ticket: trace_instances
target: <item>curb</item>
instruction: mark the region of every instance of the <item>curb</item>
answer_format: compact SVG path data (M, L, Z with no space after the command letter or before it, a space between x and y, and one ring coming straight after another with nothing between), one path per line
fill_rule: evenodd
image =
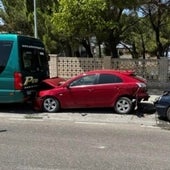
M17 113L0 113L0 117L1 119L18 120L34 120L40 121L44 120L63 121L82 122L86 122L108 123L120 123L137 124L141 125L152 126L156 125L156 115L155 113L149 114L146 111L143 116L140 117L135 114L122 115L118 114L112 113L112 110L109 110L108 112L104 110L97 112L99 111L89 111L91 112L84 110L72 110L70 111L65 111L61 113L43 113L29 112L25 114ZM156 98L160 96L158 95L151 95L148 101L144 101L144 103L150 103L145 107L149 107L149 105L152 105L155 99Z

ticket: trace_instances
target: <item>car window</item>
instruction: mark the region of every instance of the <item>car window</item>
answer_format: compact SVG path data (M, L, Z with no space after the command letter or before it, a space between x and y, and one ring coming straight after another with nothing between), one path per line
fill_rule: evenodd
M9 57L10 56L13 44L13 42L9 41L0 41L0 72L2 72L5 68L8 61Z
M99 77L98 85L99 84L103 84L114 83L118 83L122 82L121 78L115 75L109 74L101 74Z
M21 52L21 56L23 63L23 69L29 71L37 71L38 68L38 70L45 69L47 66L47 57L43 48L39 47L37 47L31 46L30 49L28 45L28 47L24 45L23 44Z
M72 86L76 86L87 85L91 85L95 84L96 80L96 75L87 75L89 76L85 76L75 80L69 85Z

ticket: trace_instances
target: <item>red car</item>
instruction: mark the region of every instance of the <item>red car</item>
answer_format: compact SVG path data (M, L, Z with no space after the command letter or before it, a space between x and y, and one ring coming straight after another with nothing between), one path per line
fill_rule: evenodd
M60 109L73 108L82 108L113 107L115 112L122 114L126 114L130 112L134 107L134 103L140 103L141 100L148 100L149 97L147 91L146 84L146 80L142 78L135 75L133 71L109 70L97 70L93 71L90 71L72 78L66 81L61 78L55 78L47 79L42 82L41 89L37 94L35 101L35 109L36 109L48 112L56 112Z

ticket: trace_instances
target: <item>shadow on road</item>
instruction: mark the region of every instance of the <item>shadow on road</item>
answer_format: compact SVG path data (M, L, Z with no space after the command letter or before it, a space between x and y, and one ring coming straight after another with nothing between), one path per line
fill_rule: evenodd
M85 116L89 114L116 114L113 108L84 108L82 109L64 109L60 111L63 113L73 113L71 114L77 113L82 114L80 115ZM156 109L155 109L153 104L149 103L141 103L140 107L137 108L139 109L136 109L128 114L129 115L137 115L140 119L140 117L144 117L144 115L148 115L155 114Z
M36 112L34 111L33 108L32 104L26 103L17 103L13 104L0 104L0 113L8 113L23 114L32 114Z
M0 130L0 133L5 132L7 132L7 130Z
M19 104L0 104L0 113L7 113L24 114L31 114L38 113L38 112L34 110L32 104L28 103L21 103L23 104L17 103ZM78 113L95 114L114 114L114 109L112 108L83 108L79 109L63 109L59 112L65 113L64 112ZM155 113L155 109L153 105L154 104L148 103L142 103L138 109L128 114L132 115L137 114L141 115L148 114L153 114Z
M170 130L170 121L169 121L166 119L158 118L157 116L156 126L160 127L162 129L166 130Z

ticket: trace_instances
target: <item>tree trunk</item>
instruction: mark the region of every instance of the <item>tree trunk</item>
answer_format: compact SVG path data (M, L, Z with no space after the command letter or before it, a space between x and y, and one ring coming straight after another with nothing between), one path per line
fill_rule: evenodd
M72 57L72 50L71 46L67 40L66 45L66 56L68 57Z
M135 42L133 42L132 45L132 53L131 53L133 58L138 58L138 51L137 53Z
M86 50L87 54L89 57L93 57L93 55L91 51L91 48L89 40L84 39L83 41L82 39L82 44Z
M119 58L118 52L116 46L117 48L117 43L113 42L112 42L111 47L111 54L112 58Z
M113 31L110 31L109 42L110 50L112 59L113 58L118 58L119 57L118 52L116 46L117 48L117 44L118 44L116 40L117 40L117 38L113 36Z
M142 55L143 59L147 58L145 56L146 51L144 39L142 34L141 33L142 46Z
M164 56L164 50L162 44L160 40L160 35L159 28L157 29L156 30L155 34L156 32L156 37L157 51L157 57L159 60L159 58Z
M102 57L101 52L101 44L100 43L98 44L99 50L99 58L101 58Z

